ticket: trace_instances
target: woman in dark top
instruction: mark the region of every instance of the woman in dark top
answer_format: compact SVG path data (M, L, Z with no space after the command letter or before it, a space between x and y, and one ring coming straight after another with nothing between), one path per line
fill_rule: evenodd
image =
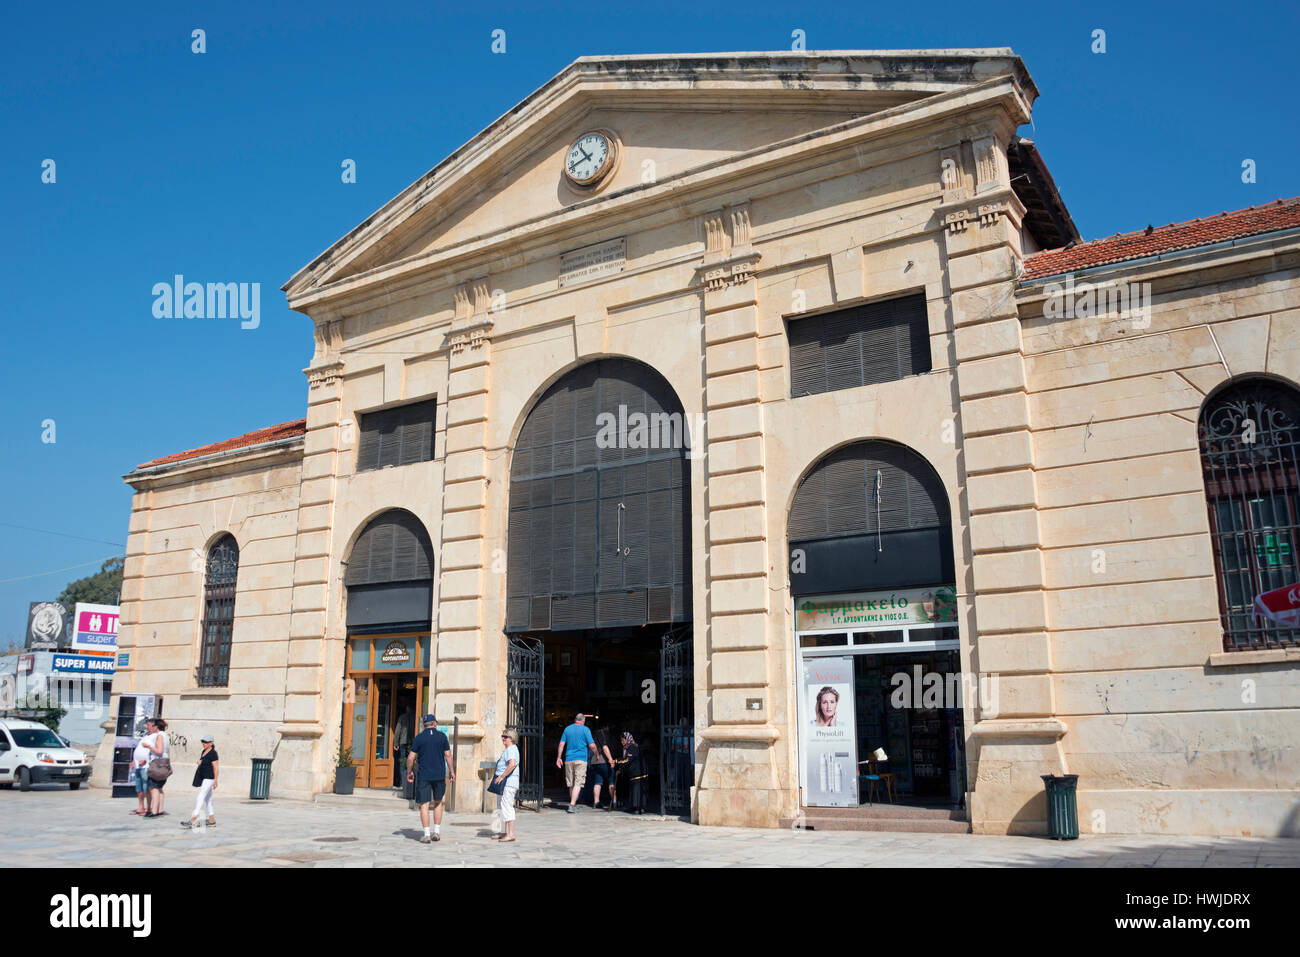
M212 792L216 789L219 771L217 754L211 735L204 735L201 740L203 750L192 784L200 789L192 816L188 821L182 822L184 828L197 827L200 814L205 810L207 815L206 826L216 826L212 797Z
M594 738L596 746L595 755L590 758L588 765L588 777L593 783L593 808L600 808L601 791L602 785L608 785L612 801L607 809L612 810L615 796L614 785L614 774L615 762L609 746L609 737L607 729L601 728L596 730Z
M647 779L647 772L640 749L630 732L624 732L622 736L623 754L622 764L628 780L630 793L627 809L629 813L643 814Z

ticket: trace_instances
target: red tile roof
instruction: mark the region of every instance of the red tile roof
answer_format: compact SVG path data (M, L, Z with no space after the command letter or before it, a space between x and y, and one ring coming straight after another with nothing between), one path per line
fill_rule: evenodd
M251 447L297 436L304 435L306 430L306 419L300 419L275 425L212 444L162 457L141 464L138 468L144 468L173 463L230 450Z
M1300 226L1300 196L1204 218L1121 234L1080 244L1073 247L1039 252L1026 257L1024 279L1032 280L1098 266L1157 255Z

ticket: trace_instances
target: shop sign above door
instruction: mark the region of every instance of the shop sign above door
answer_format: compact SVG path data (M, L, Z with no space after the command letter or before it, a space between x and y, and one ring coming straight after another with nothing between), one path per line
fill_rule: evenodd
M411 660L411 654L409 646L404 642L397 639L386 644L381 657L381 663L385 665L408 664Z
M801 598L796 601L796 631L819 631L839 629L859 630L956 621L956 594L954 585L944 585L925 589L903 589L890 591L868 592Z

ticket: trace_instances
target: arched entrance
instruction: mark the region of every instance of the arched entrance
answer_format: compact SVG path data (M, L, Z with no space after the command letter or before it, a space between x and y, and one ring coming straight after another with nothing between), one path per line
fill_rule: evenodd
M693 769L691 649L691 594L689 441L682 406L665 380L653 369L629 359L596 360L572 370L548 388L531 409L520 432L511 461L507 563L508 721L520 728L523 769L520 801L539 808L544 788L560 784L550 779L560 732L578 711L595 715L594 726L608 730L616 757L619 731L634 733L657 773L651 796L669 813L688 811Z
M852 807L866 802L893 801L953 807L964 801L965 773L962 697L964 691L960 664L950 510L943 484L924 458L902 445L873 439L841 447L822 458L799 483L788 518L798 682L796 691L800 737L800 783L805 807Z
M346 694L344 708L342 745L352 756L358 787L387 788L402 786L401 768L411 737L419 731L418 716L429 711L427 678L430 660L433 554L430 539L421 522L412 513L397 508L379 514L366 525L350 551L345 572L348 647L345 662Z

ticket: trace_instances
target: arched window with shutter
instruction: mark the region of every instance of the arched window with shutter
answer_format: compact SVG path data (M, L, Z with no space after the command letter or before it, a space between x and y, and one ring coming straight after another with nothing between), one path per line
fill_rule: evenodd
M1198 438L1212 543L1225 651L1294 647L1300 646L1300 567L1296 561L1300 542L1300 472L1297 465L1300 446L1300 392L1273 380L1247 379L1232 384L1209 397L1198 421Z
M228 685L239 559L239 548L233 536L226 534L213 543L208 552L205 574L204 609L201 631L200 658L196 676L198 687L224 687Z
M347 560L344 581L347 591L347 625L349 630L396 627L423 630L430 627L432 607L433 552L429 535L418 518L406 510L394 509L379 514L366 525L351 550Z
M542 394L524 422L511 460L507 568L507 632L571 630L690 621L690 499L687 425L680 402L667 382L649 366L631 360L609 358L586 363L565 375ZM611 442L601 438L602 422L615 424Z
M791 583L794 596L951 583L955 578L949 506L942 482L926 460L908 448L888 441L872 440L844 446L824 456L803 479L796 492L788 518Z

